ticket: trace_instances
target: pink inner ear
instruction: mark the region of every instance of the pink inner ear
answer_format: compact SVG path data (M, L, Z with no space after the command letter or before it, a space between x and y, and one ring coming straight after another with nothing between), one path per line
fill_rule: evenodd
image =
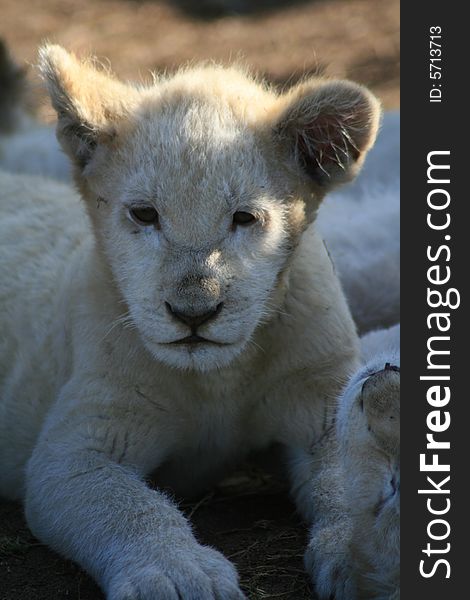
M345 125L341 123L336 115L322 115L296 132L296 149L305 169L309 175L320 184L328 183L333 173L340 169L346 173L350 165L359 158L360 152L354 143Z

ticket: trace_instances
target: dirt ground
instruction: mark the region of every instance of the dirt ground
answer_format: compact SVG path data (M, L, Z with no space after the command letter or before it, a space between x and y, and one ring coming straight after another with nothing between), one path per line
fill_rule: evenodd
M307 600L314 596L302 564L303 551L307 538L306 528L295 513L295 509L284 491L276 485L256 481L247 476L248 485L237 483L233 489L218 488L208 495L190 503L181 503L181 507L192 522L199 540L218 549L236 565L241 577L241 585L250 600L285 599L290 600ZM21 509L17 504L1 501L0 506L0 600L103 600L103 595L91 579L72 562L64 560L34 539L26 526Z
M0 0L0 34L20 63L34 63L38 44L47 38L79 52L94 52L104 60L109 59L115 72L122 78L148 80L150 70L173 70L182 63L204 59L214 59L224 62L241 59L267 78L281 85L288 85L306 73L325 72L333 76L348 77L367 85L381 98L385 108L399 108L399 0L320 0L312 1L252 0L181 0L177 2L125 0ZM255 476L231 488L216 489L213 494L183 507L192 518L200 539L220 549L236 563L249 600L281 599L302 600L313 596L302 566L302 554L306 539L306 529L298 518L286 492ZM92 581L75 565L62 559L39 543L29 533L18 504L0 501L0 600L100 600L103 596ZM51 108L44 104L40 115L46 119L52 118Z
M340 77L348 77L368 85L382 100L386 108L396 108L399 104L399 0L258 0L186 0L150 1L128 0L0 0L0 33L20 61L35 63L38 44L45 40L57 42L78 52L93 52L105 61L109 60L116 73L124 78L149 80L149 70L173 70L183 63L207 59L225 62L241 59L270 80L283 84L293 82L304 74L319 71ZM224 3L230 5L257 6L259 11L237 14L229 11L223 16L207 18L205 12L194 15L186 8Z

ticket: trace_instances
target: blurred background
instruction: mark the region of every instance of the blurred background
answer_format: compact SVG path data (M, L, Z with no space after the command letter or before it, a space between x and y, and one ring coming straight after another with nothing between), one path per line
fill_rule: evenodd
M267 78L281 85L289 85L306 73L324 72L333 76L350 78L369 86L381 99L385 108L399 108L399 0L120 0L0 0L0 35L8 45L13 57L21 63L35 64L38 45L45 40L56 42L79 53L93 53L106 62L110 60L113 70L121 77L133 80L150 80L149 71L174 70L183 62L213 59L225 63L239 58ZM53 115L44 108L43 116Z

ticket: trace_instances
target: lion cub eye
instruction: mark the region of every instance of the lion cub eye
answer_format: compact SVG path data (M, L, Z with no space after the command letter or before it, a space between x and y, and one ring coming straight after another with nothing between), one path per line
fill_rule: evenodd
M236 211L233 216L233 224L236 225L247 226L253 224L258 219L252 214L247 212L241 211Z
M139 225L146 226L159 226L159 216L157 211L152 207L148 206L146 207L141 207L129 209L129 214L134 222Z

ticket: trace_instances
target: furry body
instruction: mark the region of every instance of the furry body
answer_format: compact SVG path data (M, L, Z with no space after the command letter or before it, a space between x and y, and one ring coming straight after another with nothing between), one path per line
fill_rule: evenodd
M400 321L400 150L400 113L385 113L376 144L369 154L362 171L351 185L332 192L320 207L316 223L319 231L323 236L330 252L350 306L351 312L361 334L380 328L389 327Z
M189 565L210 575L214 570L215 586L232 590L220 598L236 598L236 577L228 563L201 550L200 560L192 557L200 551L183 516L163 493L148 489L142 480L152 474L161 488L170 486L178 494L195 494L213 482L248 453L274 443L310 446L327 420L326 409L338 392L343 377L354 365L354 329L321 240L312 232L305 239L304 259L291 273L291 285L299 278L298 292L288 294L275 326L260 331L243 355L221 371L203 373L181 372L157 363L141 343L135 330L117 326L120 308L107 280L109 272L96 263L95 243L79 198L60 185L2 175L2 242L23 240L14 253L2 254L1 281L7 292L2 294L2 403L0 409L0 492L4 496L25 501L28 522L35 535L65 555L77 560L100 581L110 598L119 598L128 584L146 598L172 598L164 586L153 589L166 572L172 581L179 570L178 593L192 593L187 585L201 586L201 600L209 583L198 583L197 574L187 575ZM116 583L116 577L124 568L123 559L131 565L130 582ZM333 338L319 340L318 335L329 319L328 332L335 330ZM9 199L14 197L18 212L11 218ZM171 558L171 566L155 567L167 563L168 545L176 555ZM106 547L106 557L90 549ZM314 269L310 261L312 249L317 254ZM117 524L110 524L110 506ZM11 261L24 267L12 270ZM19 214L29 214L27 225ZM286 343L292 346L288 356L285 352ZM90 519L94 527L86 532Z
M0 494L25 501L28 524L38 538L85 567L101 585L109 600L226 600L243 598L233 566L221 554L196 542L187 521L164 491L169 486L178 494L194 493L210 484L249 452L277 445L309 449L331 421L338 392L357 363L358 346L355 328L329 256L312 223L321 200L332 184L354 178L375 138L379 116L378 102L365 89L350 83L311 80L281 97L233 68L207 67L182 72L145 90L126 85L55 46L42 50L42 70L58 115L58 138L71 160L81 198L67 186L38 179L1 174L1 222L0 306L2 317L0 433ZM144 481L152 475L157 489L150 489Z
M376 600L398 600L400 596L400 435L399 427L400 407L399 389L400 345L400 326L395 326L389 329L371 332L362 339L362 365L351 378L339 399L336 425L319 443L324 454L330 456L318 470L314 457L298 454L294 464L299 473L299 479L309 480L308 471L313 475L310 485L297 490L298 499L310 513L314 524L311 531L311 539L305 559L306 566L311 574L320 598L329 598L333 596L339 600L353 600L357 598L372 598Z
M92 411L112 411L117 421L126 413L119 400L135 409L139 428L157 419L156 426L166 433L158 435L159 456L151 459L152 468L174 454L175 466L164 470L175 473L170 483L178 493L196 492L205 486L204 470L212 478L218 478L213 463L230 464L251 450L275 442L286 443L290 437L309 443L322 425L324 404L311 402L310 373L302 373L312 362L311 356L317 354L325 382L325 398L331 396L330 385L339 386L341 381L336 371L336 360L345 360L345 368L354 364L355 344L354 330L331 263L321 241L313 229L306 234L293 269L282 312L274 316L274 323L261 329L242 355L222 371L205 372L179 371L156 362L140 341L135 329L120 323L116 290L109 285L109 271L97 260L95 239L90 230L90 223L79 197L64 185L27 176L19 177L2 173L1 237L9 252L1 252L0 273L2 284L2 416L0 420L3 469L0 474L2 496L24 499L25 466L45 424L44 419L76 376L78 389L66 394L86 396L87 372L92 368L118 395L109 392L93 401ZM331 311L332 298L336 298L337 312L328 328L345 341L344 355L338 353L333 340L319 338L313 333L322 329ZM302 337L304 344L286 357L285 344L295 340L306 327L311 333ZM124 441L116 434L106 442L114 448L115 459L124 451ZM15 198L16 212L11 213L9 198ZM297 401L290 386L303 391ZM308 287L295 283L309 276ZM106 430L111 426L96 423L98 430ZM313 251L316 255L315 264L309 262ZM11 269L12 264L22 265L22 269Z

